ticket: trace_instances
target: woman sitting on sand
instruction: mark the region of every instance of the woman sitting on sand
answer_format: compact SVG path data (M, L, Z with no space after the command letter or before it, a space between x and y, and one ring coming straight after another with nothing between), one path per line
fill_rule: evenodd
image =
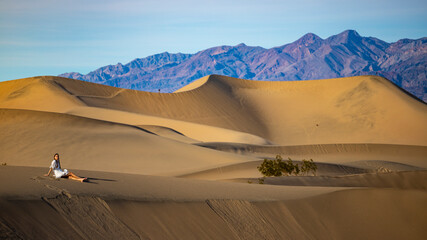
M88 179L86 178L82 178L77 176L71 172L67 172L69 171L66 169L62 170L61 167L60 162L59 155L57 152L54 156L54 160L52 162L49 171L45 176L49 176L52 171L53 170L55 178L59 178L64 177L64 178L68 177L68 178L73 180L77 180L81 182L82 182Z

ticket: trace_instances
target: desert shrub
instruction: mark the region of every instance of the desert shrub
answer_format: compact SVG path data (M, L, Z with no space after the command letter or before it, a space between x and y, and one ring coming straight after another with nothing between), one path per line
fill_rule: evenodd
M310 161L304 159L302 162L301 167L293 162L289 157L287 161L283 161L281 155L276 155L276 159L264 159L263 163L256 168L266 177L277 176L287 175L286 176L294 174L296 176L300 174L307 174L311 171L314 175L318 168L311 158Z
M268 177L273 176L282 176L282 166L283 164L282 159L280 155L277 155L275 160L264 159L263 163L259 166L257 168L263 175Z
M314 176L315 175L317 170L317 166L312 159L308 160L303 159L302 161L301 172L304 174L309 174L309 172L312 172Z
M293 175L291 174L298 175L300 173L300 169L298 164L294 164L294 163L291 158L288 158L288 159L285 163L282 168L285 175Z
M298 164L295 164L293 169L292 174L293 172L295 176L299 175L301 171Z
M294 166L293 162L291 158L288 158L288 160L282 164L281 169L282 167L282 173L283 171L284 175L291 175L294 170Z

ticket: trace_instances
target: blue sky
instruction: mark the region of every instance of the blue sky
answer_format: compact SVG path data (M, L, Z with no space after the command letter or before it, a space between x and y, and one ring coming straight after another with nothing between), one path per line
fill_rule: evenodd
M315 33L323 38L336 34L348 29L353 29L363 36L374 36L388 42L393 42L403 38L415 39L427 36L427 0L360 0L356 1L332 0L307 0L291 1L265 0L261 1L247 0L232 1L228 0L203 1L183 0L174 1L154 0L114 0L0 0L0 81L40 75L56 75L66 72L75 72L86 73L104 65L128 62L135 59L167 51L173 53L193 53L211 47L222 45L236 45L243 42L248 45L269 48L292 42L309 32Z

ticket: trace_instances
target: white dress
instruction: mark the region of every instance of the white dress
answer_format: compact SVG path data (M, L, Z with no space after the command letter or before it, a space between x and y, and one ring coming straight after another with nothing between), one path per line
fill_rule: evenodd
M52 168L55 178L61 178L63 176L68 174L68 170L66 169L62 170L59 163L57 162L59 161L53 160L51 164L50 168Z

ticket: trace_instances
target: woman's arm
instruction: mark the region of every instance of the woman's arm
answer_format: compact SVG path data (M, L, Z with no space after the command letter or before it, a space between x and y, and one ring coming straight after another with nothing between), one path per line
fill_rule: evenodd
M52 170L52 168L50 168L48 173L43 176L49 176Z

